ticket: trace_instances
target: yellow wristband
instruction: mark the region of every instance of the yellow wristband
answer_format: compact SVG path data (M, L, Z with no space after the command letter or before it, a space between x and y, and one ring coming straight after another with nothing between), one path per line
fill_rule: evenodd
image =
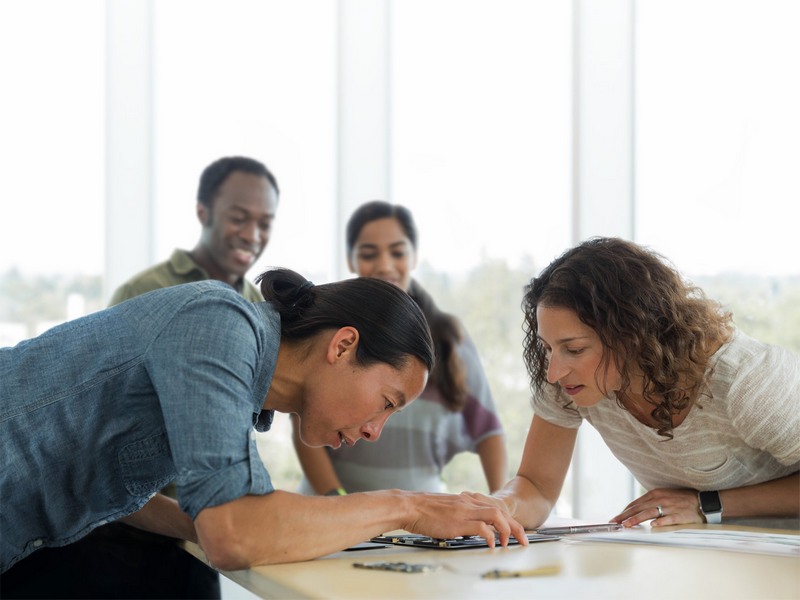
M347 493L345 489L340 487L332 489L324 494L326 496L340 496L347 495Z

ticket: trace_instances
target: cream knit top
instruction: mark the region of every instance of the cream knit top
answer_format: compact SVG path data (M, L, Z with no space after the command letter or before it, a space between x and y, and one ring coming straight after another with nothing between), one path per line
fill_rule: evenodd
M596 428L612 452L647 490L661 487L706 490L730 489L783 477L800 470L800 357L782 348L761 343L737 330L731 341L723 345L712 358L706 375L710 378L711 397L704 396L693 406L683 422L673 430L673 440L663 437L618 406L614 398L607 398L590 408L564 408L570 399L556 386L549 386L533 399L534 413L551 423L570 428L578 428L584 419Z

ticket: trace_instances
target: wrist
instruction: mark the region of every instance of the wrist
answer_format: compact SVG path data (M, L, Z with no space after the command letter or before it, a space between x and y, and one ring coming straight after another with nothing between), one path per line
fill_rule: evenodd
M502 510L506 511L509 515L514 516L516 511L517 501L516 496L512 493L505 493L499 492L490 495L489 497L493 499L499 506Z
M342 496L347 495L347 493L345 489L341 487L336 487L338 488L333 488L322 495L327 496Z
M723 509L719 491L698 491L698 499L699 511L703 516L706 523L713 524L721 523Z
M418 519L422 511L424 499L430 495L428 493L395 489L387 491L388 496L391 497L393 506L398 510L395 514L393 511L393 516L399 518L399 521L393 524L394 528L410 531L409 525Z

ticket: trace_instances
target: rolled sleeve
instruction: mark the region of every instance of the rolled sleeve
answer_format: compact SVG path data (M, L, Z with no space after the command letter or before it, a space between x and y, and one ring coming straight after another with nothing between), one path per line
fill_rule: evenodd
M247 494L265 494L273 490L269 476L258 454L253 434L253 408L263 403L264 398L256 399L254 386L261 365L258 314L239 297L232 294L211 292L197 297L183 307L148 349L147 367L159 399L177 475L176 482L181 508L193 518L204 508L226 503Z
M178 475L178 496L182 510L194 519L202 509L227 503L248 494L257 495L267 494L274 490L270 478L259 457L255 440L251 439L248 445L248 460L240 460L222 469L183 471Z

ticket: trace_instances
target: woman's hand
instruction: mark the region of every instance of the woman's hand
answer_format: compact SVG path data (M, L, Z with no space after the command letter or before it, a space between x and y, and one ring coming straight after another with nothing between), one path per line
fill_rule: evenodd
M696 523L700 524L706 522L700 510L697 491L690 489L673 489L659 488L648 492L629 504L622 513L614 517L609 521L619 523L627 527L633 527L645 521L651 520L651 526L655 527L673 525Z

